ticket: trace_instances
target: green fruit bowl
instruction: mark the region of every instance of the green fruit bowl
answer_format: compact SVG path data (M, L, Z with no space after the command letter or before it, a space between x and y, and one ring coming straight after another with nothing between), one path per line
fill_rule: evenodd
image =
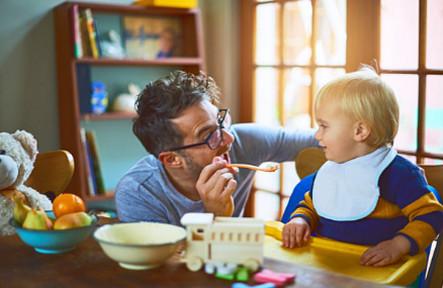
M23 228L13 219L9 220L10 225L14 227L20 239L26 244L34 248L37 252L45 254L57 254L67 252L73 250L76 246L78 244L92 234L96 227L97 221L96 217L92 217L92 223L88 226L63 230L35 230Z

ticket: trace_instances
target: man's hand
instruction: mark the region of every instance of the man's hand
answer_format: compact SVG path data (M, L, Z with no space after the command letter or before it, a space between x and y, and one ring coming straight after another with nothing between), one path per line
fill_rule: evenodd
M290 248L301 247L307 244L309 240L311 232L310 226L308 222L301 217L296 217L286 224L283 229L283 247Z
M196 188L204 205L206 212L212 213L216 216L232 216L234 209L232 195L237 187L237 183L233 176L235 172L231 169L225 167L227 163L225 160L217 160L203 169L196 184Z
M410 249L410 243L407 238L401 235L394 237L393 239L381 242L375 246L368 249L362 256L360 260L360 264L367 266L373 266L377 267L384 266L394 263L401 259L404 255L408 254Z

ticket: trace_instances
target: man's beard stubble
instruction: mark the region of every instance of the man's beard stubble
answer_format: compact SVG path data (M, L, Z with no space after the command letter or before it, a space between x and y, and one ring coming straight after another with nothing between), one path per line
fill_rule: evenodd
M204 166L198 164L194 162L190 156L185 152L181 154L188 168L188 173L189 177L191 177L194 182L197 182L198 179Z

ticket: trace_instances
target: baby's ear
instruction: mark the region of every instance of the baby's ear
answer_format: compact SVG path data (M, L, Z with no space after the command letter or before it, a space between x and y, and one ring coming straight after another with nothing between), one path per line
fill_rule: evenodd
M371 129L366 123L362 121L358 121L354 126L354 140L358 142L363 142L367 140L371 133Z

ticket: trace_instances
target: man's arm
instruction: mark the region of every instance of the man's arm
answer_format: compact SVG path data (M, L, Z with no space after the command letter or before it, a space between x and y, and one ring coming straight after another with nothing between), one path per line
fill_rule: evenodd
M117 187L115 196L118 218L123 222L133 222L144 221L166 223L170 223L166 213L164 213L162 203L148 193L142 193L140 190L142 186L135 187L121 183Z
M235 138L234 149L235 158L240 162L258 165L266 161L281 162L294 160L299 151L308 147L317 146L318 144L314 137L315 130L294 130L284 129L280 127L273 127L251 123L239 124L233 125L232 132Z

